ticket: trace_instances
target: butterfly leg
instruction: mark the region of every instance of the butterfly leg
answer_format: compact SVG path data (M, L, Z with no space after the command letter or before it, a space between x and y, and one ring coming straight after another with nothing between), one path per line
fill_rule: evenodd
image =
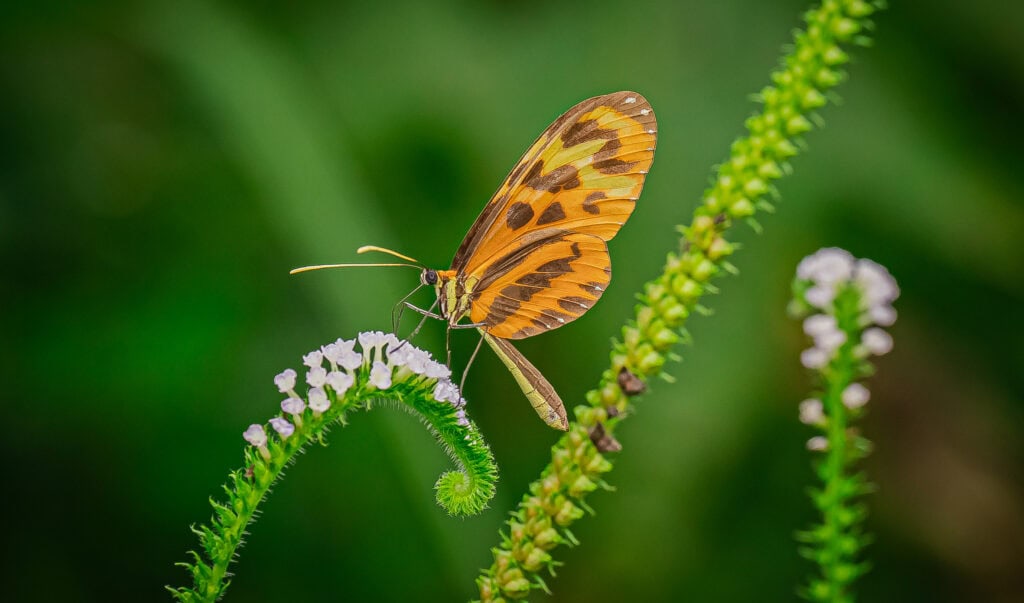
M398 302L393 308L392 312L393 326L393 331L396 335L405 309L405 305L409 298L413 296L423 285L420 284Z
M432 312L433 308L437 307L438 301L435 301L433 305L427 310L418 307L409 302L404 302L403 304L405 307L423 315L426 317L433 318L439 320L446 320L441 316Z
M428 318L434 318L444 320L439 316L431 312L437 305L439 301L435 300L428 310L424 310L406 301L402 302L404 306L414 310L424 316L408 337L404 339L400 345L395 348L396 350L401 348L416 336L423 326Z
M464 391L464 387L468 373L468 372L481 348L484 340L483 335L482 335L477 345L463 370L463 374L460 383L459 389L460 393Z

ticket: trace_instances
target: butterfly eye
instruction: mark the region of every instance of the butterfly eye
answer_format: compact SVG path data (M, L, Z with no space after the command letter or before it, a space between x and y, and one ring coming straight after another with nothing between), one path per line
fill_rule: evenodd
M428 269L424 270L421 276L421 281L423 284L432 286L437 283L437 275L436 270Z

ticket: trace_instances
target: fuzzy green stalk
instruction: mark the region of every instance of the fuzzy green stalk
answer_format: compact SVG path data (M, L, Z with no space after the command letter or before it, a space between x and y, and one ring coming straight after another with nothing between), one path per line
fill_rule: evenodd
M827 421L824 427L827 443L826 459L816 465L816 473L822 484L822 489L811 489L810 497L822 516L821 523L808 530L797 533L797 540L806 545L800 548L800 554L818 564L819 575L810 579L800 594L808 600L835 603L852 603L854 599L850 591L853 581L868 570L869 564L857 560L858 555L871 539L863 531L861 525L867 514L866 506L855 502L856 498L870 492L871 487L863 473L854 472L853 465L870 451L870 442L849 429L854 412L843 404L843 393L857 378L867 375L869 367L855 353L863 328L858 322L860 303L860 292L853 285L840 290L835 303L835 314L839 328L848 338L839 349L835 358L821 373L825 385L822 400Z
M208 525L191 528L200 538L202 553L190 550L191 561L177 564L188 570L193 580L192 587L168 588L176 600L189 603L210 603L220 599L230 583L228 570L258 509L272 486L306 446L312 443L324 444L326 433L336 424L346 425L346 417L352 411L370 409L376 404L393 402L419 416L457 466L456 470L444 473L435 484L437 502L451 514L460 516L476 514L485 509L495 493L497 470L492 453L475 424L468 420L460 406L435 398L439 381L400 365L394 370L393 381L386 387L377 388L371 375L371 365L368 361L351 373L354 383L339 396L330 386L322 388L331 404L325 412L313 412L312 401L298 414L280 414L271 421L284 419L294 426L294 432L286 436L271 433L264 441L245 448L242 468L231 472L224 488L226 501L209 500L215 512Z
M739 219L760 230L753 217L757 210L774 211L769 199L779 195L771 183L791 171L788 161L800 150L803 136L822 120L815 112L828 103L827 93L845 78L841 66L849 60L844 45L869 45L870 18L883 4L858 0L826 0L805 14L806 29L796 32L793 46L771 78L773 83L756 96L764 107L745 122L748 134L732 143L730 156L717 169L713 185L707 189L690 225L681 227L680 251L669 253L663 273L644 286L634 318L622 329L622 339L613 343L609 368L603 372L599 386L586 394L587 405L578 406L568 432L552 448L552 459L508 519L508 532L493 551L494 563L477 578L481 601L492 602L526 598L533 589L550 592L540 573L545 570L552 574L556 563L550 552L559 545L578 542L568 528L588 510L585 495L606 484L603 477L613 466L604 454L622 449L613 432L630 413L630 399L646 390L648 380L656 376L672 379L662 371L667 360L677 358L671 351L677 343L690 339L684 327L692 312L708 313L699 303L704 294L717 292L710 279L735 269L727 260L737 247L722 236Z
M800 421L818 429L822 434L808 440L808 449L825 456L813 464L821 486L809 490L809 495L821 517L820 522L797 534L800 554L815 563L818 571L798 591L802 597L816 602L853 603L853 582L869 569L869 563L860 559L861 551L871 540L862 527L868 508L857 499L873 490L864 474L854 466L871 451L871 443L852 426L863 415L871 393L858 381L874 372L868 357L887 353L892 347L892 337L882 328L893 324L896 314L891 305L899 295L899 287L886 269L868 260L856 260L845 251L830 247L802 260L793 288L794 298L790 312L803 320L804 331L815 340L813 346L801 354L801 363L814 371L821 385L820 393L800 404Z

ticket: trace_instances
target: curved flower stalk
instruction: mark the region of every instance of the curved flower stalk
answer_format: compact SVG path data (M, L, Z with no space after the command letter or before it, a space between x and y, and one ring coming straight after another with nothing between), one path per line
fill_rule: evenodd
M899 295L898 286L885 268L869 260L856 260L845 250L827 247L806 258L798 266L791 313L802 319L804 332L813 339L813 345L801 354L802 365L815 372L822 389L799 405L800 421L822 432L807 441L807 449L824 456L814 464L821 486L811 489L810 498L821 514L821 522L799 533L800 553L818 566L818 575L810 578L799 594L812 601L844 603L853 602L852 583L870 567L857 558L870 539L861 526L868 509L856 499L872 490L864 474L854 470L856 462L869 454L872 445L852 424L864 414L871 393L859 380L874 372L868 357L888 353L894 343L884 328L894 324L896 314L891 304Z
M275 377L273 381L285 399L280 403L281 413L269 419L269 429L263 424L252 424L242 435L249 445L245 450L243 468L232 472L224 489L228 500L221 502L210 499L215 512L209 524L192 528L202 543L203 554L191 551L192 561L180 564L191 573L194 583L191 588L168 588L177 600L187 602L211 602L220 599L229 584L227 572L248 526L269 489L307 444L321 442L332 424L345 424L348 412L370 407L377 400L392 400L406 405L421 417L459 469L442 474L435 487L438 503L453 515L473 515L483 510L494 494L497 472L492 453L475 425L469 419L458 387L450 381L450 369L432 359L430 354L390 335L379 332L364 332L355 340L338 340L304 355L306 396L296 392L298 374L290 368Z
M588 510L586 495L605 484L602 476L613 468L605 453L622 450L613 432L629 414L631 398L646 391L647 381L656 375L671 380L662 370L677 343L689 340L684 324L693 312L709 313L699 302L705 293L717 292L711 278L736 270L727 260L737 247L723 236L736 220L744 220L760 231L752 216L759 210L774 211L768 199L779 195L771 183L791 171L788 160L799 153L803 135L821 121L816 111L828 103L828 91L844 80L841 66L849 60L843 45L870 43L865 33L873 27L869 17L882 7L881 3L858 0L825 0L804 15L806 30L796 32L794 44L771 77L773 83L757 95L763 110L746 120L747 135L733 142L729 158L719 166L712 186L707 189L690 225L681 227L680 251L669 253L663 274L644 286L634 318L622 329L622 339L613 344L610 368L604 371L598 387L585 395L588 404L574 408L576 418L565 435L552 447L552 460L513 512L500 545L493 550L494 562L477 579L481 601L492 602L526 598L534 588L549 592L540 572L552 573L556 563L550 552L559 545L577 543L569 527Z

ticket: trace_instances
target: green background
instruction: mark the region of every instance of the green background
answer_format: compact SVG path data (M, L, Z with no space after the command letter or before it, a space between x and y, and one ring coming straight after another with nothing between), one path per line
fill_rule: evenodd
M288 276L300 264L353 260L355 246L372 243L396 248L438 268L446 267L464 232L520 153L555 116L585 97L622 89L643 92L658 113L658 154L636 213L611 245L615 278L602 303L573 325L520 344L571 406L595 383L640 284L657 274L676 239L671 224L688 221L715 163L723 159L806 4L798 1L634 2L228 3L186 2L42 2L3 8L0 17L0 232L5 532L3 587L6 601L166 601L163 584L184 585L187 575L171 565L197 544L187 525L208 518L207 500L240 461L243 428L271 416L280 400L270 378L322 343L390 325L390 306L416 283L413 271L380 269ZM879 16L876 47L856 50L840 106L825 108L826 129L809 134L810 152L797 158L777 215L762 215L763 235L738 227L740 277L720 280L712 317L691 320L695 344L671 370L678 383L656 383L618 434L625 448L609 479L619 490L590 497L598 515L572 527L583 546L556 553L566 564L551 583L558 601L788 601L810 566L796 555L793 532L814 518L803 490L813 480L796 407L811 385L797 358L807 341L785 312L791 276L800 257L834 244L887 265L903 287L893 353L881 359L864 431L877 445L866 466L880 491L870 499L873 571L859 585L863 601L1024 601L1024 387L1022 154L1024 90L1024 3L984 1L899 2ZM467 387L470 411L492 444L503 475L491 510L479 517L451 520L434 504L431 486L448 462L413 418L394 410L357 415L322 448L311 449L275 489L242 554L227 601L448 601L469 599L505 516L541 468L557 435L538 420L501 364L488 352L476 363ZM442 351L441 325L429 324L417 343ZM461 367L476 340L457 332L454 364Z

